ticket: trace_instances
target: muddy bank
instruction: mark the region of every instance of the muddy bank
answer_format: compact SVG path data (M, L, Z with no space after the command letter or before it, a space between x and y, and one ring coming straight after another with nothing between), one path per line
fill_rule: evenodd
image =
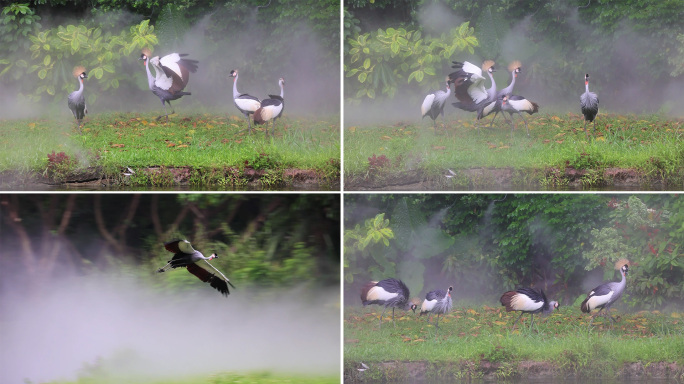
M160 166L135 169L130 168L112 171L107 171L100 167L90 167L62 174L8 171L0 173L0 190L118 190L325 190L340 190L339 172L286 168L288 169L218 168L169 167Z
M345 362L344 371L344 383L379 382L437 382L441 383L458 382L465 380L495 381L507 379L531 380L574 379L589 377L596 378L630 380L646 378L651 379L673 379L680 380L684 379L684 367L673 362L634 362L608 367L603 366L597 367L575 365L568 362L563 364L539 361L493 362L484 359L480 361L441 362L435 363L424 361L389 361L374 363L365 363L367 369L359 362Z
M553 168L541 170L537 169L491 168L478 168L445 170L444 174L438 175L420 169L387 174L371 173L362 177L345 177L345 190L373 191L392 190L411 191L448 190L473 191L494 191L547 190L551 191L564 190L679 190L683 187L681 181L667 179L658 175L646 175L634 169L608 168L599 170L567 168L563 169Z

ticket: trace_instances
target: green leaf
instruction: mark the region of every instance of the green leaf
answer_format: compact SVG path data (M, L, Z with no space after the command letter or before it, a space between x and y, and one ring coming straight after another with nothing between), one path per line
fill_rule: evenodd
M51 57L50 55L46 55L43 61L44 66L49 66L51 62Z
M42 80L46 78L47 74L47 70L45 69L41 69L38 73L38 77Z
M370 66L371 62L370 58L366 58L364 61L363 65L364 69L368 69Z
M358 77L358 79L360 83L364 83L366 81L367 77L367 73L365 72L361 72Z

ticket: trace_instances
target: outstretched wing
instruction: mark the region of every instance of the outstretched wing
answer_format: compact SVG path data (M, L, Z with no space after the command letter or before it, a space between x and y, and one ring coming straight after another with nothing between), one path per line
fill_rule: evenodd
M227 282L222 279L196 263L192 263L187 265L188 271L200 279L201 281L209 283L211 287L215 288L218 291L225 296L228 296L230 292L228 288Z
M170 242L165 243L164 246L166 250L170 252L175 254L177 253L181 253L181 251L179 247L179 243L183 240L177 239L179 240L174 240Z

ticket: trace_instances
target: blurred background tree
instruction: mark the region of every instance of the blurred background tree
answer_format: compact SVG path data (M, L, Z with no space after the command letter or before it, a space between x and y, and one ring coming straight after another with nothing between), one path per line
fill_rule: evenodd
M196 283L187 273L171 274L168 279L151 279L157 269L173 256L163 248L163 243L177 238L190 240L195 248L206 254L215 253L221 256L212 263L225 272L237 286L279 287L300 285L335 286L339 284L340 258L340 195L311 194L274 195L196 194L97 194L21 195L0 195L0 290L21 286L49 286L51 279L70 274L107 273L115 274L128 273L165 286L171 285L181 290Z

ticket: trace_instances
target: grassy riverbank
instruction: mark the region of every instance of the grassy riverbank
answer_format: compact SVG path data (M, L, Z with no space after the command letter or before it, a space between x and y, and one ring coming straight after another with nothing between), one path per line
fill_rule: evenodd
M124 180L132 186L171 186L179 181L177 173L159 177L159 171L147 172L148 168L163 169L184 169L186 182L198 185L239 187L247 181L241 174L254 169L260 178L267 174L267 181L273 184L281 181L288 170L308 171L325 182L339 179L340 149L339 119L333 116L325 118L282 118L277 123L275 137L265 138L265 128L261 125L248 135L245 120L238 117L207 114L186 116L172 115L168 123L155 120L155 116L147 114L128 114L110 113L87 118L85 126L78 133L72 120L49 120L39 119L0 121L0 172L10 172L27 175L44 176L56 182L69 180L69 176L90 172L99 173L102 177L117 179L129 167L137 172Z
M84 376L75 381L54 381L45 384L111 384L124 382L132 384L199 384L203 383L210 384L231 384L240 383L263 384L288 383L311 384L328 384L339 383L339 376L333 375L326 376L316 375L304 375L264 372L256 372L254 373L223 373L204 376L200 376L184 377L172 379L168 378L162 379L145 378L137 379L126 378L124 381L119 377L97 376Z
M387 316L380 330L378 319L380 313L375 306L371 309L346 308L344 319L344 346L345 376L358 378L357 369L362 362L375 368L363 372L368 377L380 380L392 380L393 376L412 375L408 364L384 364L388 362L419 362L426 372L412 374L448 378L492 376L502 378L529 375L523 367L530 362L542 363L549 372L560 375L568 374L591 377L613 377L619 374L626 363L640 363L644 365L668 361L684 368L684 313L642 312L627 314L611 311L618 321L612 329L603 317L596 320L593 327L588 328L589 316L572 307L564 307L547 318L535 317L535 327L529 329L529 315L524 316L524 323L511 330L518 313L507 313L502 308L484 307L459 308L439 320L439 330L414 313L399 311L395 328Z
M476 183L487 183L480 174L474 175L467 172L473 169L511 169L511 186L532 189L561 190L576 181L580 188L589 189L611 184L609 169L621 169L633 171L643 187L655 183L662 184L665 189L680 188L684 179L684 125L682 121L655 115L623 115L601 114L597 120L597 133L587 141L581 116L570 113L563 115L537 114L525 117L530 128L530 137L526 135L525 126L518 116L513 118L517 127L511 134L510 126L499 117L493 128L484 128L490 123L487 117L479 130L472 115L461 119L447 118L446 127L440 119L436 130L427 119L420 124L401 122L391 125L353 126L345 128L345 180L349 181L353 188L376 187L389 183L400 184L407 174L418 173L423 181L427 181L431 188L445 190L456 189L483 188ZM446 178L449 169L455 172L454 177ZM568 174L567 169L575 170Z

